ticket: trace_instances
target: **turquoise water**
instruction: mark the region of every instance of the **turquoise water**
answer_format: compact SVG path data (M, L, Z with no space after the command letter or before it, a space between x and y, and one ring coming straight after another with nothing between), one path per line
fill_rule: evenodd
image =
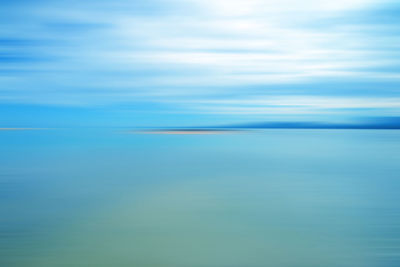
M269 266L278 267L400 266L400 131L380 130L272 130L210 135L161 135L132 134L122 129L60 130L0 131L0 266L12 267L17 266L41 267L54 266L190 266L237 267Z

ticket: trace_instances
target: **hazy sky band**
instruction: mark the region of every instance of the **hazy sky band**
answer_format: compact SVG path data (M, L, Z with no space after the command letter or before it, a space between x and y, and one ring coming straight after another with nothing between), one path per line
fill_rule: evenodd
M394 1L358 0L317 1L269 0L227 0L211 1L205 0L123 1L19 1L3 1L0 13L0 100L3 105L45 105L65 107L81 107L105 106L114 111L129 110L139 112L149 120L150 124L163 119L153 114L170 113L197 120L195 114L214 114L223 118L242 116L241 120L252 120L290 115L307 114L327 118L358 116L400 116L400 80L399 43L400 5Z

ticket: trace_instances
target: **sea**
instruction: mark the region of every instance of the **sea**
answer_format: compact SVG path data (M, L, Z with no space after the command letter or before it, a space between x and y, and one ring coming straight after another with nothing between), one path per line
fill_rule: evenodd
M400 267L400 130L273 129L261 130L180 133L166 132L140 132L125 128L82 128L78 129L46 129L0 130L0 267L54 267L58 266L85 267L89 266L104 267L354 267Z

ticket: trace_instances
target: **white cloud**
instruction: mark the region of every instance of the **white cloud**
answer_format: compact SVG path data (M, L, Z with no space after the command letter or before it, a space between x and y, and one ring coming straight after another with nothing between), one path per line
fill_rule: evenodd
M282 0L284 1L236 0L203 1L191 0L192 4L199 8L197 12L184 15L167 16L154 19L133 17L124 17L116 21L116 39L121 41L121 50L104 53L105 57L115 63L148 65L163 68L167 66L180 68L193 69L193 75L175 76L157 79L157 85L161 85L164 80L166 85L177 84L192 85L207 80L208 84L229 85L234 81L244 85L295 82L303 82L332 77L360 77L364 76L360 69L378 67L386 64L384 59L377 60L375 52L368 48L367 40L357 32L357 29L344 28L328 31L322 27L294 25L291 21L300 21L310 23L318 23L317 17L335 16L343 12L366 7L372 4L371 0L327 1L308 0L304 1ZM370 78L384 78L378 73L368 72Z
M192 0L192 1L210 12L220 16L244 16L278 12L299 11L311 13L316 11L323 12L336 12L360 8L372 3L374 1L368 0L339 0L335 1L325 0L305 0L301 1L295 0L218 0L214 1L210 0Z
M263 115L274 114L325 114L330 114L343 112L343 110L376 109L383 109L400 110L400 98L353 97L334 97L308 96L300 95L298 96L276 96L252 98L246 97L238 99L230 99L188 100L182 101L182 105L187 105L187 108L191 108L204 113L212 113L238 115L255 114Z

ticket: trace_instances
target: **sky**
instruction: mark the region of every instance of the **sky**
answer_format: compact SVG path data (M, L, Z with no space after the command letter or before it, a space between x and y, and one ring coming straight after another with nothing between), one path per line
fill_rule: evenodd
M135 1L131 0L91 0L85 1L67 0L20 0L0 1L0 127L41 127L108 126L134 127L214 125L234 123L284 120L343 121L361 117L400 116L400 2L393 0L160 0Z

